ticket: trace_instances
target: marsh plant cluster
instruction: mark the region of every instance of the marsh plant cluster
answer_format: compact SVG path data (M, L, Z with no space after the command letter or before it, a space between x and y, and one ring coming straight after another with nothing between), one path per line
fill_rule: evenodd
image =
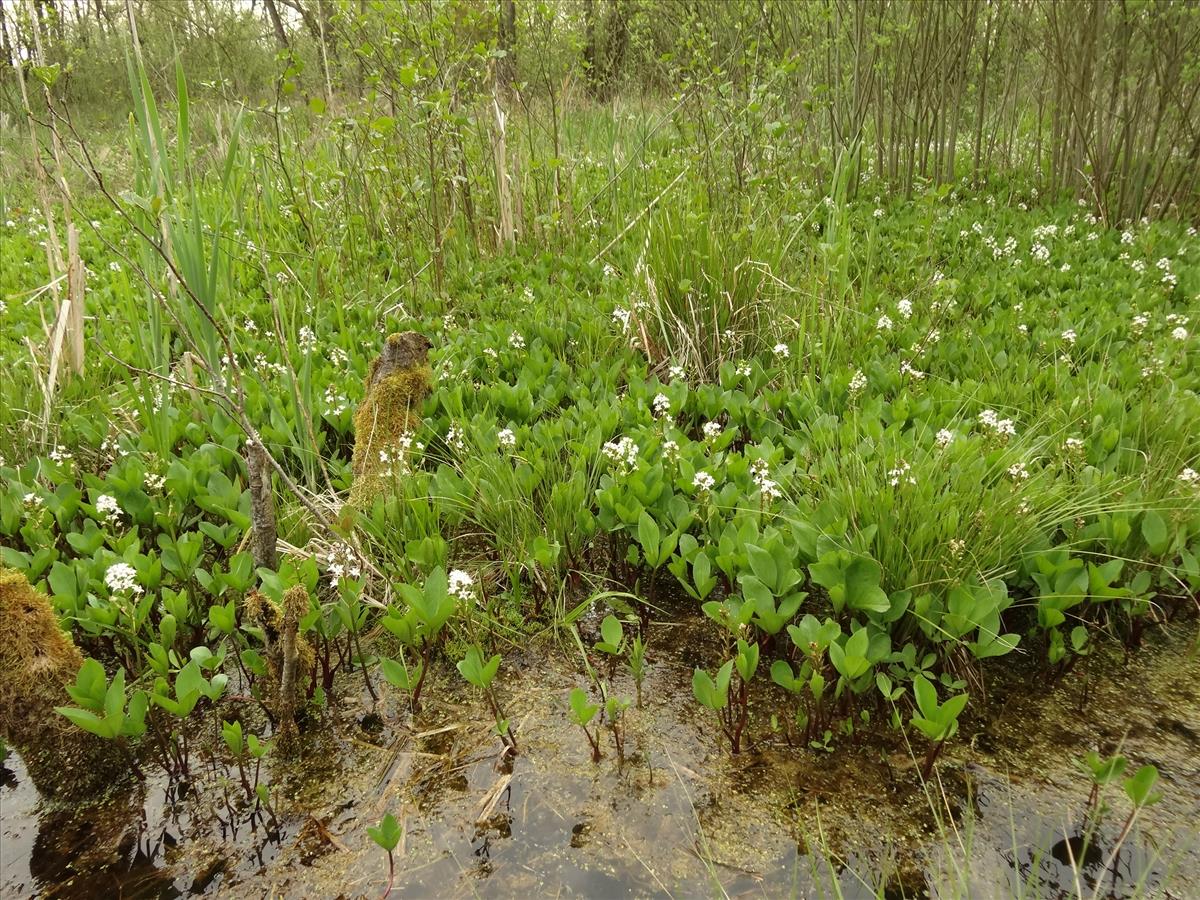
M228 814L270 828L285 814L267 772L302 753L345 694L402 697L406 717L422 715L458 677L487 705L502 767L522 751L504 659L550 631L578 651L580 683L561 699L587 761L627 765L625 730L653 687L652 618L699 617L711 639L692 683L697 708L733 755L767 745L824 754L881 731L905 739L927 779L999 669L1021 664L1050 682L1086 665L1099 644L1139 647L1148 629L1195 613L1200 574L1200 239L1170 208L1125 221L1026 170L918 179L903 193L859 146L811 156L782 125L755 119L780 85L766 72L731 123L763 152L745 159L669 104L653 117L583 105L552 149L540 127L507 136L530 170L506 171L500 94L494 123L468 114L443 81L481 71L488 61L465 50L449 76L431 53L403 61L392 100L331 110L296 57L286 58L272 109L254 111L212 99L199 116L181 65L167 92L130 61L129 170L107 179L43 70L50 114L42 125L80 181L71 210L7 191L0 197L1 317L0 560L43 594L85 661L62 691L57 715L111 745L135 777L153 766L183 787L221 765ZM88 303L86 368L47 385L45 309L55 269L46 247L69 214L84 222L78 240ZM386 399L374 364L393 333L416 333L429 360ZM261 525L254 471L264 472L276 536L265 556L249 537ZM696 172L723 160L740 174L728 197L714 195ZM391 815L370 833L392 859L403 830ZM1136 809L1150 802L1152 776L1137 771L1124 786ZM1119 781L1125 762L1089 761L1096 785ZM457 161L463 174L429 181L419 173ZM364 435L386 419L395 434L368 446Z

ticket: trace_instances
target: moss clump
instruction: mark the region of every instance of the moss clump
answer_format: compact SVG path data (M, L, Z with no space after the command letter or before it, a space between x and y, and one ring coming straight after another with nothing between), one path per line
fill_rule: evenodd
M389 335L382 353L372 366L366 382L366 395L355 415L355 444L352 461L354 481L351 491L351 503L357 506L368 505L387 483L389 474L403 473L411 435L421 426L420 407L431 390L432 372L427 362L428 340L414 331Z
M72 704L65 686L73 684L83 662L83 656L62 630L48 598L33 588L22 573L0 567L0 735L18 750L33 782L43 797L76 800L97 796L129 778L130 770L117 745L81 730L56 711L54 707Z
M285 591L281 604L277 604L261 592L251 591L245 602L246 617L263 627L268 678L263 690L263 701L276 718L280 748L285 754L293 749L298 735L296 714L300 707L301 686L311 680L315 665L315 655L312 647L299 632L299 622L309 609L309 595L303 585L296 585Z

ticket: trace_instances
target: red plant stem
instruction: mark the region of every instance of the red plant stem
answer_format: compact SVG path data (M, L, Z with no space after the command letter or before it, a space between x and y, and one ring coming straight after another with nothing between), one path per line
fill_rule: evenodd
M390 895L394 882L394 857L392 851L388 851L389 867L389 878L387 886L380 900L385 900Z

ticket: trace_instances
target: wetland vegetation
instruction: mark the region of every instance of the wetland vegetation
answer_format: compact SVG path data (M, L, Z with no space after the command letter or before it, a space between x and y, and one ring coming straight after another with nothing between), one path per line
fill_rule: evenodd
M6 896L407 896L1186 897L1200 878L1200 339L1199 11L1193 2L732 2L668 0L4 0L0 114L0 891Z

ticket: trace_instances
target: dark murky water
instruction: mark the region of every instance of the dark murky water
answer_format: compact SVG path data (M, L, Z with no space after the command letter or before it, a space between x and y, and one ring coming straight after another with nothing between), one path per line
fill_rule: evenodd
M1052 690L1015 672L993 686L989 703L938 765L943 779L923 790L900 736L880 733L828 753L791 749L757 717L754 748L731 758L710 720L691 698L691 666L706 654L683 625L653 627L645 708L629 710L624 763L606 733L603 760L594 766L584 736L566 717L566 693L584 681L572 648L546 644L519 660L506 656L501 691L522 752L507 768L482 704L454 685L432 685L427 714L412 722L389 692L376 711L354 696L335 711L338 725L318 730L299 771L274 766L276 823L241 808L234 772L200 772L187 795L174 799L161 777L104 808L79 814L43 809L15 755L0 774L1 893L5 896L380 896L389 879L386 855L369 841L365 829L390 811L404 824L393 895L404 897L479 895L694 896L997 896L1072 897L1102 883L1097 896L1190 897L1200 878L1200 669L1191 633L1157 638L1128 661L1116 651ZM1129 806L1117 789L1104 825L1086 847L1079 834L1088 785L1075 760L1093 746L1109 753L1119 745L1135 766L1149 761L1159 767L1165 799L1139 820L1108 871L1104 868ZM632 697L633 685L618 673L615 689Z

